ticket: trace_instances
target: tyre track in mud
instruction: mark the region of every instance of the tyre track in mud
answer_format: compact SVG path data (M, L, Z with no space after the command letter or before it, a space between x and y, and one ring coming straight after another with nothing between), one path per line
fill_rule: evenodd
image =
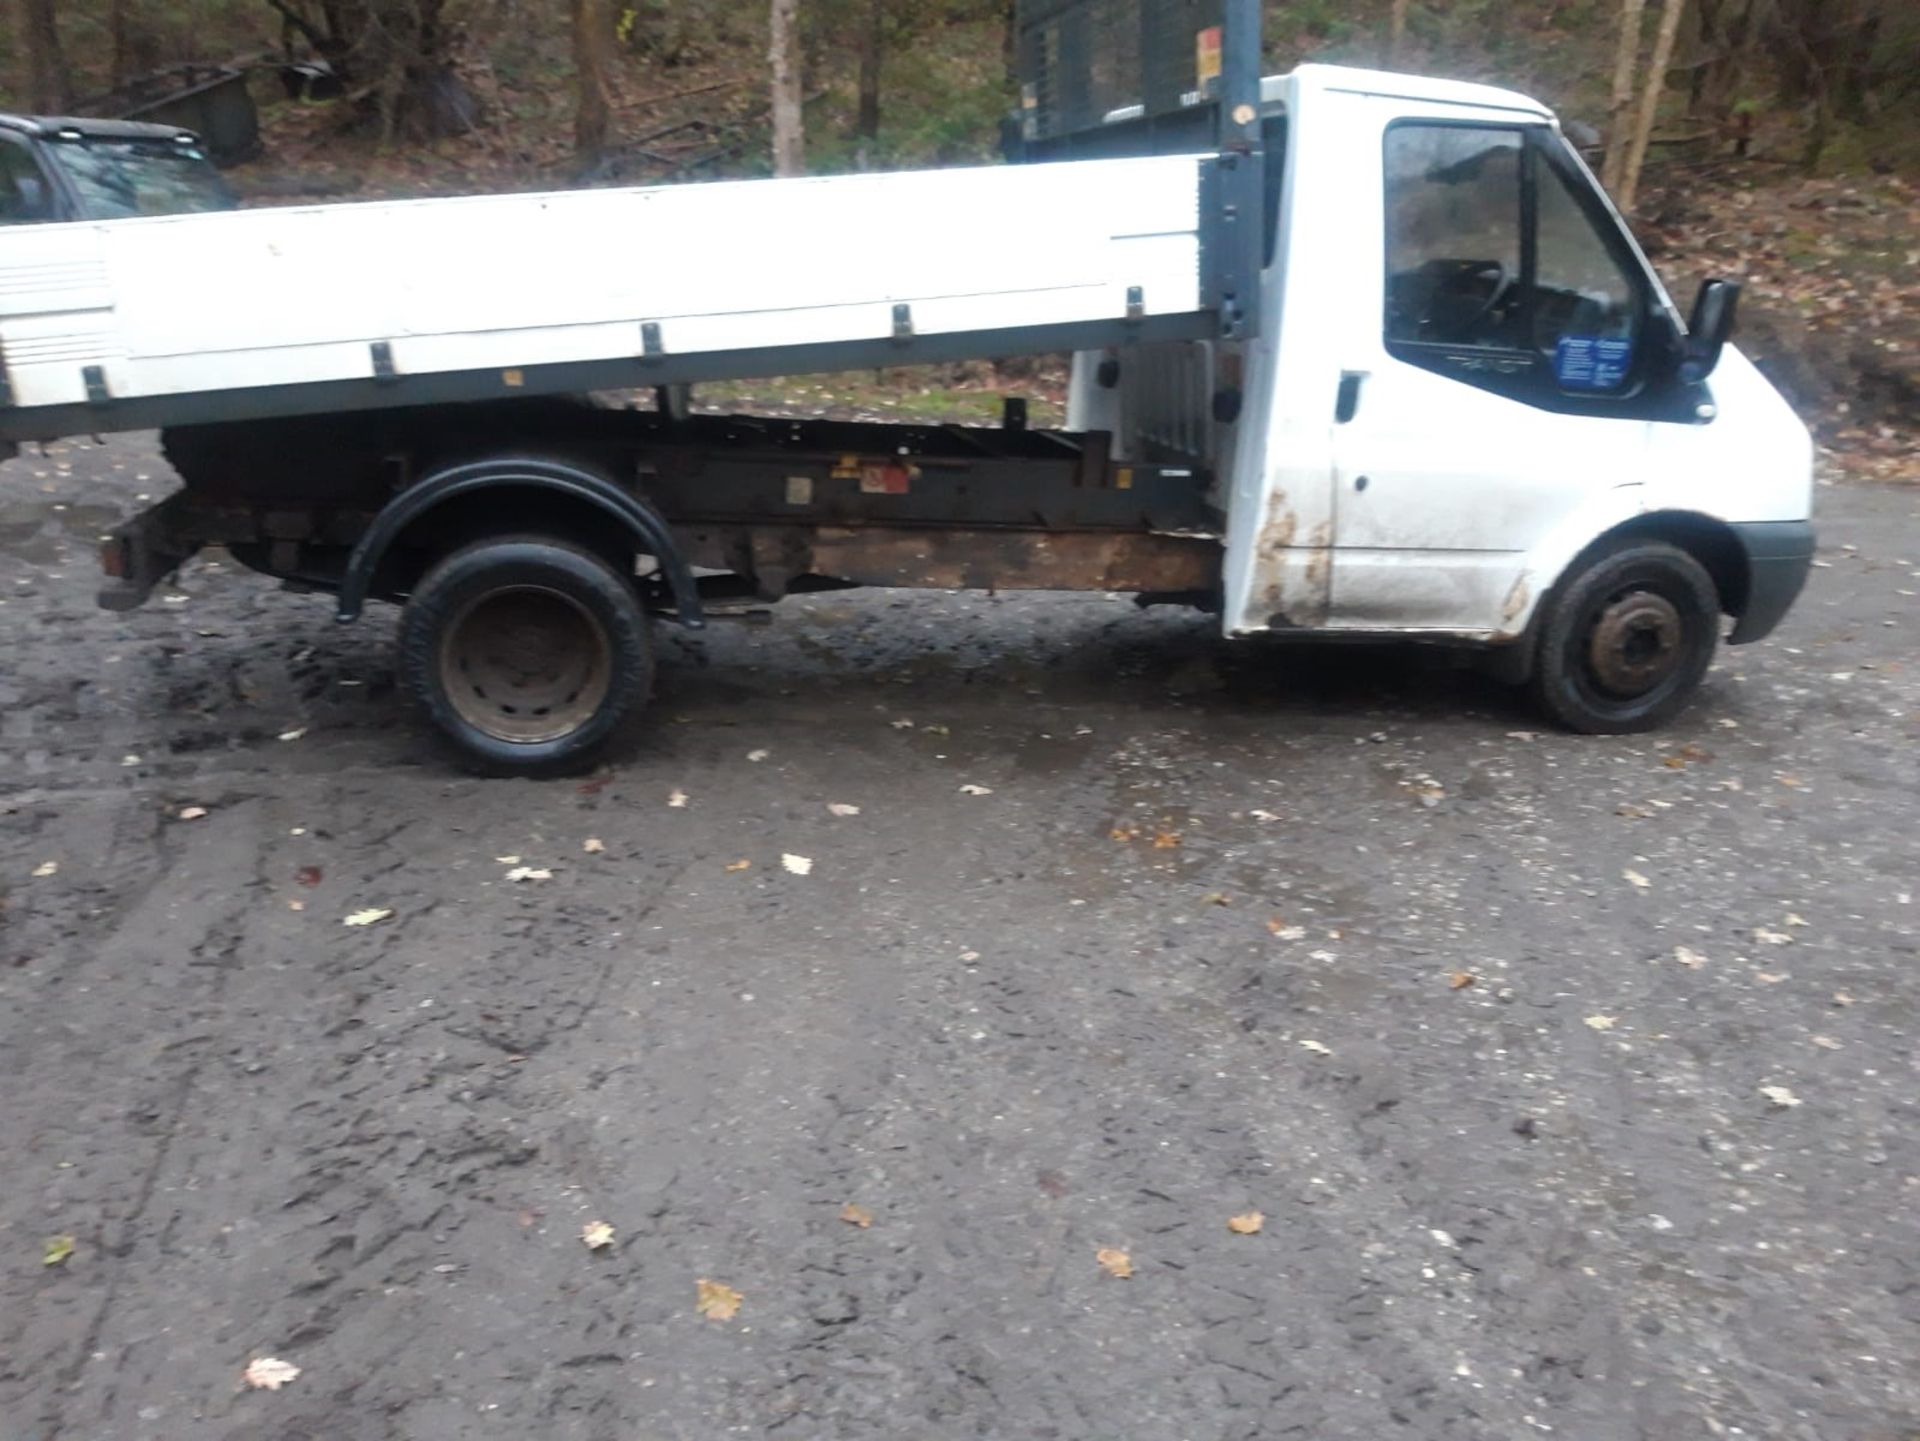
M1202 621L1075 599L825 597L783 610L777 627L670 644L654 718L590 784L475 783L440 769L393 699L383 633L337 631L316 605L222 569L184 576L181 605L98 617L53 517L0 617L10 636L0 1033L19 1100L0 1121L16 1184L0 1190L0 1407L47 1430L138 1441L415 1441L536 1434L566 1441L754 1435L1266 1438L1285 1435L1896 1436L1916 1413L1915 1143L1910 809L1917 678L1908 671L1920 521L1896 496L1837 496L1839 550L1780 643L1726 657L1699 713L1670 735L1610 743L1547 735L1476 681L1217 642ZM268 1351L305 1368L284 1392L243 1393L238 1368ZM693 1315L700 1276L746 1294L732 1323ZM39 1238L69 1229L82 1243L65 1268L38 1266ZM98 506L122 483L76 473L63 495ZM1105 1278L1093 1251L1128 1248L1135 1278ZM612 1250L588 1253L581 1225L613 1223ZM1803 1105L1769 1110L1760 1085L1791 1085ZM1229 1235L1225 1217L1258 1207L1259 1235ZM395 911L383 925L341 926L364 905ZM509 854L554 879L508 882Z

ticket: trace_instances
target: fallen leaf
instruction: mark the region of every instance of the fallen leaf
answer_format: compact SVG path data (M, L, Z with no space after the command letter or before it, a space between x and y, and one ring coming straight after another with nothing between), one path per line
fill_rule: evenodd
M614 1228L607 1222L595 1220L584 1225L581 1234L581 1239L588 1249L596 1251L608 1248L612 1245L615 1234Z
M1155 833L1152 844L1154 849L1170 849L1177 848L1182 845L1183 837L1180 832L1162 828Z
M582 848L585 853L592 854L599 854L604 853L606 849L605 844L602 840L596 837L589 837L584 840Z
M1602 1014L1594 1014L1585 1018L1584 1024L1595 1031L1611 1031L1616 1027L1618 1018Z
M1651 886L1651 882L1647 877L1635 870L1628 868L1621 873L1626 881L1637 889L1645 889Z
M1469 987L1475 984L1477 977L1472 973L1461 970L1457 970L1449 975L1449 985L1451 989L1457 990Z
M1316 1055L1329 1056L1333 1053L1331 1048L1316 1040L1310 1039L1304 1039L1299 1042L1301 1047Z
M1775 777L1779 784L1792 788L1800 788L1805 784L1798 776L1787 774L1780 774Z
M1528 742L1538 739L1539 733L1534 731L1523 730L1505 732L1507 738Z
M1263 809L1251 809L1247 814L1253 819L1264 823L1277 821L1282 818L1276 813Z
M1122 843L1131 842L1139 837L1139 829L1131 823L1115 825L1110 831L1110 839Z
M205 807L194 805L182 808L178 813L178 819L184 821L191 821L205 817L209 813Z
M697 1281L697 1295L696 1308L706 1319L722 1321L732 1319L737 1313L744 1298L741 1293L724 1284L702 1278Z
M1842 1048L1842 1043L1833 1037L1821 1034L1817 1034L1811 1037L1811 1043L1817 1047L1828 1050L1838 1050Z
M497 863L510 866L521 864L522 857L517 854L497 856L495 859Z
M760 748L748 752L746 758L750 762L761 762L767 759L771 753L769 749Z
M1119 1279L1130 1279L1133 1275L1133 1268L1130 1256L1126 1251L1115 1248L1101 1248L1096 1253L1096 1261L1109 1276Z
M287 903L289 910L296 912L301 912L305 910L306 906L304 901L297 899L290 899Z
M834 802L827 805L828 812L837 817L851 817L861 814L861 806L846 803Z
M524 865L510 868L504 878L510 882L543 881L551 880L554 876L550 868L539 868Z
M1790 928L1801 928L1808 927L1810 923L1796 913L1788 912L1784 919L1784 924Z
M1853 1005L1856 1001L1850 994L1844 991L1835 991L1832 996L1833 1004L1844 1007Z
M1792 1090L1784 1086L1772 1085L1764 1085L1759 1088L1761 1093L1773 1108L1788 1109L1800 1106L1803 1102Z
M367 908L351 913L343 919L343 924L352 927L365 927L381 922L392 917L394 913L390 908Z
M670 792L666 803L669 808L687 808L689 803L689 796L682 790L676 788Z
M62 1234L49 1237L44 1243L42 1261L44 1266L54 1266L63 1264L73 1255L78 1241L73 1235Z
M305 865L297 869L295 878L298 884L308 887L318 886L323 878L323 872L321 867L317 865Z
M810 874L813 864L812 859L806 856L790 853L783 853L781 859L783 868L790 873L802 876Z
M1754 940L1762 944L1773 945L1784 945L1792 943L1793 938L1789 934L1761 927L1755 929L1752 933Z
M751 868L751 859L742 858L725 864L724 870L731 873L741 872Z
M921 729L927 734L944 737L950 736L951 732L949 725L938 723L924 725Z
M1770 985L1780 984L1790 979L1790 974L1783 973L1756 972L1756 978L1760 983Z
M992 793L991 789L974 783L964 783L959 788L960 793L972 796L984 796Z
M1674 959L1681 964L1696 969L1703 967L1708 963L1707 958L1702 954L1684 945L1676 945L1674 952Z
M1303 926L1288 923L1281 917L1276 916L1269 919L1267 929L1277 938L1284 940L1295 940L1303 938L1306 932Z
M279 733L278 738L281 742L292 742L301 739L307 732L307 727L299 727Z
M839 1217L842 1221L862 1229L869 1228L873 1222L872 1213L866 1208L850 1201L840 1210Z
M1225 892L1209 892L1202 897L1202 904L1226 907L1231 906L1231 897Z
M277 1390L300 1375L301 1367L273 1357L258 1357L250 1361L243 1374L246 1384L256 1389Z
M1250 1235L1260 1232L1264 1223L1263 1214L1257 1209L1246 1213L1230 1217L1227 1222L1228 1229L1235 1234Z
M1651 812L1640 806L1627 802L1623 802L1616 806L1616 814L1624 817L1641 819L1650 818Z
M914 728L915 722L910 719L904 718L900 718L889 722L892 728L901 730Z
M47 861L36 867L31 873L34 878L44 878L53 876L58 872L59 866L57 861Z

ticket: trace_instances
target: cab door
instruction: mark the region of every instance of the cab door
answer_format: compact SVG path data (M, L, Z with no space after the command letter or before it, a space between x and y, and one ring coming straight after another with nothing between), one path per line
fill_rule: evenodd
M1346 349L1334 431L1334 533L1330 625L1340 628L1498 633L1526 609L1525 555L1553 529L1611 489L1638 484L1653 424L1673 405L1664 385L1679 338L1668 305L1577 158L1549 126L1520 117L1410 114L1390 101L1373 100L1378 181L1368 202L1380 219L1378 265Z

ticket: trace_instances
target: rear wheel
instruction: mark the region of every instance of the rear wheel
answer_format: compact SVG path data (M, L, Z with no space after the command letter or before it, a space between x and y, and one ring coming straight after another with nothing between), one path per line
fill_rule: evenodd
M1535 700L1551 718L1575 731L1602 734L1644 732L1664 724L1687 704L1711 663L1720 630L1720 605L1714 585L1706 570L1686 552L1668 544L1630 541L1585 560L1561 586L1545 618L1532 683Z
M401 673L411 693L469 766L491 774L558 774L584 766L651 689L653 662L646 615L632 584L602 558L559 540L529 536L480 542L450 554L433 567L414 589L401 618Z

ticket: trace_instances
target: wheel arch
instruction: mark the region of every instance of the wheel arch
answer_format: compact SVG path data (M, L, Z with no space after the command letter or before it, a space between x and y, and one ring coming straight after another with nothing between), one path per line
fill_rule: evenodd
M1539 631L1555 598L1590 559L1602 551L1632 540L1663 542L1678 547L1703 566L1713 583L1723 613L1737 617L1745 611L1752 587L1746 549L1729 523L1700 512L1676 509L1622 511L1637 498L1633 487L1609 493L1606 513L1585 512L1535 549L1515 588L1526 587L1526 606L1512 616L1511 627L1495 646L1500 678L1522 683L1532 674Z
M668 524L648 503L622 488L597 468L551 457L507 455L465 462L437 471L390 500L354 545L341 579L335 619L346 624L358 618L384 564L407 537L423 525L452 524L466 532L461 539L481 539L488 530L500 534L547 530L606 555L609 533L632 540L634 549L653 557L673 599L678 621L692 629L705 624L696 583Z

